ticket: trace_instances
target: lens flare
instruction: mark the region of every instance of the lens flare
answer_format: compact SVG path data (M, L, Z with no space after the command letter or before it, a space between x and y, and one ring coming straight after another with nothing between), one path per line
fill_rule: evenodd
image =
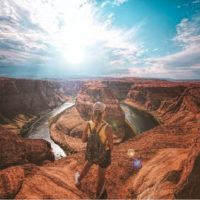
M142 163L141 159L137 158L134 158L133 161L133 167L136 171L137 170L141 169L142 165Z
M129 156L127 157L133 158L134 157L136 152L135 151L134 149L128 149L127 155Z

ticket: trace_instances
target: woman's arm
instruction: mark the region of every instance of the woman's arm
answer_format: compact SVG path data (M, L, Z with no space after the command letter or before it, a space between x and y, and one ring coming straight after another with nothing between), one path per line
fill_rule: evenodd
M89 124L87 123L82 135L82 142L85 142L83 143L87 142L88 136L88 134Z
M106 127L106 132L108 140L108 145L110 150L114 149L113 148L113 135L112 128L110 125Z

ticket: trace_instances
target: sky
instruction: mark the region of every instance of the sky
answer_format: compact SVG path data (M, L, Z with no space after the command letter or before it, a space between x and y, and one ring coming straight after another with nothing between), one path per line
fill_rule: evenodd
M0 0L0 76L5 77L44 78L92 77L136 77L155 78L178 79L200 79L200 0L33 0Z

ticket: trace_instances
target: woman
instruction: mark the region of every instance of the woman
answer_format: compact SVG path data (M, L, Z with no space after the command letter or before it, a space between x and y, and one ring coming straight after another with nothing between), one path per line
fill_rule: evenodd
M106 106L101 102L96 102L93 106L93 112L91 121L88 122L85 128L82 136L82 140L83 142L87 142L87 146L85 154L85 158L86 160L83 168L80 174L78 171L75 175L75 182L76 186L80 186L82 179L86 176L90 169L93 164L97 164L98 166L98 177L97 181L96 198L100 198L102 194L104 189L105 177L106 168L111 164L111 151L113 147L113 142L112 129L110 125L106 122L103 119Z

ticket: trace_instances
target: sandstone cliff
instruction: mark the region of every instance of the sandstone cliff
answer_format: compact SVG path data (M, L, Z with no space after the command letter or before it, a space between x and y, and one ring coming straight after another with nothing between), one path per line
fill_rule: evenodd
M140 199L149 198L158 199L163 198L167 199L182 198L199 198L200 194L198 189L199 185L199 179L200 173L196 170L200 163L200 153L199 149L200 141L200 103L200 84L176 83L170 83L170 82L165 85L145 84L134 85L129 92L126 102L127 103L132 106L149 111L162 121L163 124L133 139L133 142L128 143L138 152L138 157L143 160L143 167L135 176L130 178L130 182L127 182L127 189L129 192L130 196Z
M0 169L3 168L14 165L19 165L25 163L31 162L32 163L40 164L45 160L54 160L54 156L52 152L51 153L51 148L50 144L46 141L41 139L25 139L13 133L6 129L1 127L0 136Z
M84 82L79 80L75 81L71 80L72 81L35 80L18 79L0 78L0 124L9 129L15 132L19 133L20 128L28 121L32 119L37 115L47 110L47 109L51 109L59 105L68 100L77 93L81 86Z

